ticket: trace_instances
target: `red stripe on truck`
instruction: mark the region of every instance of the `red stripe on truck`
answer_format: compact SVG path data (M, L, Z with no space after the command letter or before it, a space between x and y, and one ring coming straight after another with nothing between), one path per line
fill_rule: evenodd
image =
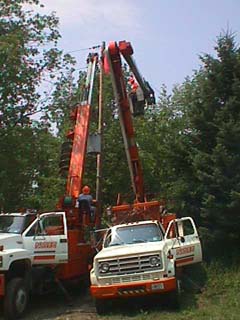
M190 258L177 259L176 261L176 265L189 262L193 261L193 257L188 257Z
M35 256L34 258L34 261L49 260L54 260L55 259L55 255L43 255L39 256Z

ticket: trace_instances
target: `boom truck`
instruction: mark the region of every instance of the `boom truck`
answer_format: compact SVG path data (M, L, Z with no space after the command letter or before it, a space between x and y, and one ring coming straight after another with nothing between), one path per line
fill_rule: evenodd
M107 215L111 218L110 226L105 232L102 249L95 255L93 266L90 274L91 286L91 294L94 299L97 312L101 314L109 310L109 303L117 299L154 295L167 295L176 306L179 290L178 274L181 267L202 261L202 250L195 223L191 217L185 217L177 219L175 214L166 214L163 201L148 201L144 191L143 174L136 142L132 116L143 113L145 104L155 102L153 90L142 78L132 57L133 49L129 42L122 41L118 44L112 41L104 52L105 69L110 73L117 107L130 175L135 198L132 204L118 204L108 209ZM132 81L134 92L128 93L122 66L122 56L129 66L134 78Z
M60 170L67 178L65 195L59 201L56 211L41 213L10 213L0 214L0 301L3 306L4 315L6 319L16 319L22 316L27 307L30 294L35 291L42 292L50 284L56 284L67 294L64 284L69 281L80 281L79 286L84 286L89 279L89 269L95 250L86 237L86 229L99 226L100 220L97 211L90 221L86 203L82 205L77 201L82 187L85 161L91 113L91 105L94 80L99 57L97 53L91 53L87 61L88 67L83 94L82 101L72 109L71 118L73 122L73 129L67 133L67 141L63 143L60 165Z
M143 175L133 128L132 115L143 114L145 102L154 103L154 92L141 76L132 58L133 51L130 43L123 41L118 45L113 41L104 53L104 66L109 68L119 112L119 116L135 199L133 204L118 205L111 208L111 220L113 225L105 234L102 250L96 255L91 273L91 294L95 299L97 311L101 313L105 308L108 299L160 293L173 292L177 291L176 268L191 263L201 261L201 247L193 220L189 218L175 219L176 215L164 215L162 208L164 204L159 201L147 201L144 191ZM23 315L27 307L30 294L35 291L42 292L51 283L55 283L66 293L64 286L65 282L79 280L82 287L89 275L89 270L96 250L85 237L86 228L99 228L101 221L98 209L93 219L89 218L89 209L84 203L79 206L77 199L82 187L89 131L93 87L97 64L99 64L98 53L91 53L87 61L88 68L81 102L72 109L71 118L75 127L67 133L67 141L63 143L60 167L61 173L67 178L65 195L59 200L56 211L40 213L10 213L0 214L0 301L3 305L5 319L17 319ZM122 71L120 54L124 57L134 75L131 94L128 94ZM152 233L152 238L146 235Z

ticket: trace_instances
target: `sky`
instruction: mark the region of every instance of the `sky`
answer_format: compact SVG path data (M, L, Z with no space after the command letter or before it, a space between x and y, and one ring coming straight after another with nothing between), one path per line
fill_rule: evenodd
M116 0L41 0L48 12L55 11L60 20L60 32L62 36L60 47L66 52L70 52L77 60L77 68L85 68L85 61L89 51L84 49L107 42L123 40L130 41L134 49L134 58L141 73L149 82L155 91L159 92L161 85L165 84L170 92L175 84L181 84L187 76L191 76L194 70L199 69L200 64L199 55L205 53L214 54L214 48L218 36L228 29L235 34L237 43L240 44L240 0Z

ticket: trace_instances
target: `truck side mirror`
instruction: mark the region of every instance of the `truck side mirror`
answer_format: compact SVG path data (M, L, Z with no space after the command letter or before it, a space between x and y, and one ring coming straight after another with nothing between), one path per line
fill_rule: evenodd
M179 236L178 239L179 240L183 243L185 242L185 238L183 236Z

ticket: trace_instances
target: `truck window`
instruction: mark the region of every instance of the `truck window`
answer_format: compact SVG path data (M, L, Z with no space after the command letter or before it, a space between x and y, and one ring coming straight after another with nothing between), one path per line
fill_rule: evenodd
M167 239L172 239L179 236L180 237L184 237L189 235L193 235L195 232L195 230L192 221L189 219L178 219L180 220L172 221L172 222L166 236Z
M23 228L23 232L36 218L36 216L34 215L28 215L30 216L25 216L24 224Z
M128 244L143 243L160 241L163 239L163 235L161 230L159 228L155 223L151 224L131 225L117 228L116 231L108 234L105 240L104 247L114 246Z
M36 221L26 235L26 237L34 236L39 235L63 235L64 233L64 226L63 219L62 215L49 215L51 216L46 216Z
M184 236L191 235L195 233L195 231L193 227L193 225L191 221L192 220L186 219L188 220L185 220L178 222L179 236Z
M6 215L0 215L0 233L10 233L21 234L23 231L25 227L25 216Z
M43 217L40 221L42 225L43 231L46 235L63 235L64 233L64 228L63 219L62 215L50 215L52 216L47 216Z
M43 234L43 232L39 222L39 220L37 220L32 226L30 230L27 232L26 237L30 237Z
M111 230L110 228L107 232L106 236L105 237L104 243L104 247L108 247L110 245L111 241L111 237L112 233L111 235Z

